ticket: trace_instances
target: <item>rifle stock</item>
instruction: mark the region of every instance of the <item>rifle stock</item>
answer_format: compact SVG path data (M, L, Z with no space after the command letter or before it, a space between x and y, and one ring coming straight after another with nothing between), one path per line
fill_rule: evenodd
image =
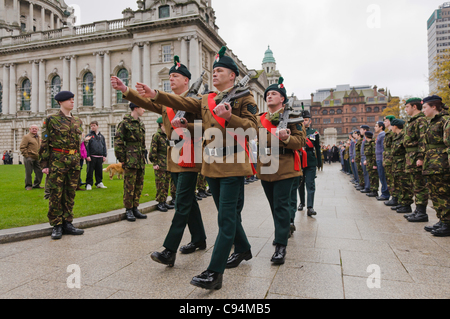
M203 71L201 75L197 80L195 83L193 83L186 97L191 98L197 98L198 93L203 82L203 77L205 73L205 71ZM178 111L174 119L178 119L183 118L185 117L186 113L185 111ZM186 124L184 120L180 120L182 124Z

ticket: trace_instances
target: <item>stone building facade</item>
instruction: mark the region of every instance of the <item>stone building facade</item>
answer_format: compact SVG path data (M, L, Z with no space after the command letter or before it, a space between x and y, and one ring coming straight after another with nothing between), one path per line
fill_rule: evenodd
M203 81L212 89L212 67L217 51L227 43L219 36L211 0L190 0L164 1L152 0L138 1L138 10L124 9L122 19L96 22L86 25L74 26L73 9L67 6L63 0L0 0L0 45L0 150L14 150L16 162L20 142L32 123L41 126L45 117L60 111L52 98L61 90L70 90L76 94L74 113L83 120L85 134L89 129L89 123L94 120L99 122L100 130L107 140L109 162L114 162L113 142L117 125L128 112L128 104L120 93L111 89L110 78L114 74L133 87L138 81L148 84L153 88L170 92L169 70L173 64L174 55L180 56L181 62L191 70L193 82L206 70ZM268 82L264 70L254 70L258 75L250 81L250 87L261 112L267 109L263 98ZM147 142L149 147L152 135L156 132L156 114L147 112L144 117L147 133ZM229 48L227 54L234 58L241 72L240 79L251 71Z

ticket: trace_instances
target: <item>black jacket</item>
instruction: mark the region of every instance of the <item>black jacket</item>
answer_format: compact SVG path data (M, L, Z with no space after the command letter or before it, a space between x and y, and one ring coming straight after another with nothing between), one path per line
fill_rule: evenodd
M87 145L86 144L87 157L89 157L93 155L107 157L107 151L105 139L103 135L99 132L97 136L94 131L91 131L86 137L92 136Z

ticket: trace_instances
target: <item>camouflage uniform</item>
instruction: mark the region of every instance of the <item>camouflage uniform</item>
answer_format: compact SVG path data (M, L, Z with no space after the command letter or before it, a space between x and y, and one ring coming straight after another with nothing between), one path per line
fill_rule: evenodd
M409 175L405 173L406 156L406 150L403 144L404 140L405 131L403 129L400 133L396 134L393 140L392 146L393 166L392 165L394 176L394 186L397 192L397 196L399 205L406 206L410 206L413 202L413 194L410 180Z
M57 115L53 115L46 118L43 124L42 131L42 141L39 154L40 158L40 164L43 169L49 168L46 184L50 192L48 218L51 226L63 225L63 220L72 224L73 218L73 206L81 170L80 161L80 147L83 122L77 117L67 117L60 111Z
M124 191L123 200L125 208L128 210L138 207L140 198L143 188L145 172L145 127L143 122L139 119L135 119L130 115L126 115L121 123L119 124L116 132L114 144L116 157L120 163L123 163L124 173Z
M384 142L383 165L384 165L386 178L390 194L394 197L398 198L398 194L396 189L395 188L393 169L393 164L394 160L392 154L392 145L395 134L393 131L388 131L385 136Z
M377 169L372 168L377 166L375 152L375 140L372 139L370 142L366 141L366 142L364 150L365 156L366 156L367 170L369 174L370 184L370 191L373 192L378 192L379 186L379 178Z
M198 176L197 185L196 187L198 191L206 191L207 186L207 182L205 177L199 173Z
M446 224L450 224L450 167L448 149L449 142L448 137L449 126L448 122L450 117L443 114L439 113L429 121L429 124L425 132L421 137L419 145L419 152L424 153L423 175L427 176L427 187L434 207L441 222ZM447 123L446 130L447 134L444 134L444 124Z
M421 111L420 113L412 117L408 122L405 128L404 144L406 151L406 161L405 172L410 176L411 184L412 185L415 197L415 204L427 206L429 197L428 194L428 190L426 186L426 179L424 175L422 175L422 167L417 167L417 160L424 158L424 153L419 152L419 144L420 136L424 134L428 126L428 122L424 114Z
M154 134L151 145L149 157L150 162L152 162L154 166L158 165L160 170L155 170L156 196L156 201L159 203L165 203L167 200L169 188L170 186L171 196L174 197L176 193L176 188L172 180L171 175L169 171L167 171L167 137L165 133L163 133L161 129L158 129L156 134Z
M361 150L363 139L363 137L362 137L356 142L355 147L355 151L356 153L355 160L357 167L357 172L359 179L360 183L358 184L363 188L365 187L364 176L362 167L361 162Z

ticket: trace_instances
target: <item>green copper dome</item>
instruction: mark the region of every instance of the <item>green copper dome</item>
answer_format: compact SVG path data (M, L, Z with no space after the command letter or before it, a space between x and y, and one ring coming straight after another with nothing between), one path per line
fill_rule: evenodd
M270 47L269 45L267 50L266 50L264 58L262 63L264 64L267 63L276 63L275 58L274 58L272 50L271 51Z

